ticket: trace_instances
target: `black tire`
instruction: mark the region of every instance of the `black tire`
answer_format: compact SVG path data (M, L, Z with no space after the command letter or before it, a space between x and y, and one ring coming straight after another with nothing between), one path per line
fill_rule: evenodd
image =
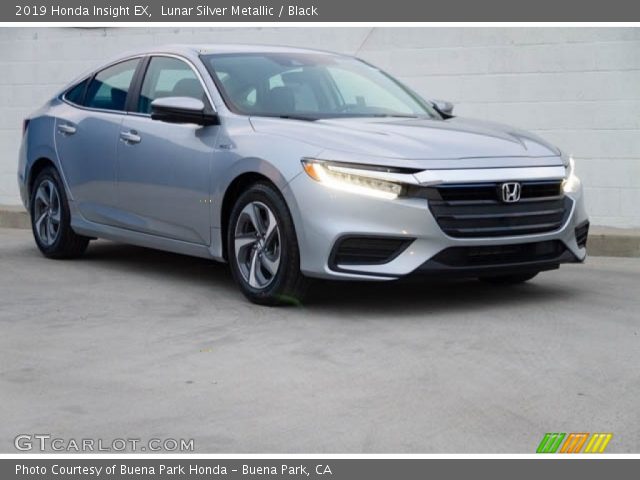
M73 231L70 225L71 219L67 197L62 182L56 169L52 167L46 167L39 174L34 181L30 199L30 211L32 230L36 244L43 255L49 258L59 259L74 258L83 254L87 247L90 239L84 236L78 235ZM39 188L51 187L55 188L58 200L57 209L53 208L53 213L57 218L57 229L55 235L45 238L37 230L42 227L42 222L37 223L42 214L43 203L38 197Z
M249 187L237 200L231 212L227 230L227 256L234 279L245 296L254 303L264 305L300 305L304 298L309 281L300 271L300 256L296 234L292 218L286 203L275 187L266 182L258 182ZM271 243L267 234L256 229L255 236L263 241L248 239L247 247L240 247L238 254L242 257L239 261L236 252L236 232L243 232L242 236L247 238L255 234L249 229L255 224L248 220L247 208L254 212L254 205L263 216L271 212L275 218L277 231L270 235ZM275 274L265 268L261 260L250 261L256 251L255 255L274 258L278 254L278 265ZM268 283L263 286L250 285L251 267L255 264L261 273L253 275L254 283L258 283L257 278L261 276L264 281ZM262 218L263 227L271 217ZM252 266L248 267L248 260Z
M523 283L528 281L534 278L539 272L528 272L526 273L515 274L507 275L487 276L479 277L479 280L483 282L498 285L513 285Z

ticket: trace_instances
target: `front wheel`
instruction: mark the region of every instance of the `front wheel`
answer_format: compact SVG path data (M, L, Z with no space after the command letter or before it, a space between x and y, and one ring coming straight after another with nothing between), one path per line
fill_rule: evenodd
M269 184L261 182L253 185L239 197L234 206L230 216L227 239L227 256L234 279L245 296L254 303L266 305L301 304L309 282L300 271L300 261L298 244L292 219L286 204L277 190Z
M497 285L510 285L523 283L528 281L535 277L539 272L529 272L525 273L507 275L487 276L479 277L479 280L484 282Z

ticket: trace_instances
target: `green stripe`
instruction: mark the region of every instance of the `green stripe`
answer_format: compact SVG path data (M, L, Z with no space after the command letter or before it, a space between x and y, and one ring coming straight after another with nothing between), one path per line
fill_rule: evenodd
M546 433L543 438L538 447L536 451L536 453L543 453L545 449L546 444L550 438L552 434L550 433Z
M546 433L539 445L535 453L554 453L557 451L566 435L566 433Z
M557 450L560 446L566 434L564 433L557 433L557 438L555 442L551 447L547 453L556 453Z

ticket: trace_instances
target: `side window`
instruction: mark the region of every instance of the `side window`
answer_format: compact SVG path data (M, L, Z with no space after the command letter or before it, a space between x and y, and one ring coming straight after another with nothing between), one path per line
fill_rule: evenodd
M142 85L137 111L141 113L151 113L151 102L157 98L170 97L191 97L202 101L207 105L206 95L201 83L195 73L189 65L183 61L175 58L167 57L153 57L148 66Z
M86 79L78 84L70 88L64 95L64 99L71 103L78 105L83 105L86 87L89 80L90 79Z
M89 85L84 104L89 107L109 110L124 111L128 91L138 63L140 59L134 59L122 62L107 68L98 73L93 79Z

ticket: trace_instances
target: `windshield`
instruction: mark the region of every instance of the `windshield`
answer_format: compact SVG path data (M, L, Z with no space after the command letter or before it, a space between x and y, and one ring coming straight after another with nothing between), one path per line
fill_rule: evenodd
M285 117L313 120L324 118L357 117L383 117L387 116L441 118L433 107L394 79L378 69L354 58L318 53L235 53L203 55L202 59L220 90L228 107L234 112L249 115Z

